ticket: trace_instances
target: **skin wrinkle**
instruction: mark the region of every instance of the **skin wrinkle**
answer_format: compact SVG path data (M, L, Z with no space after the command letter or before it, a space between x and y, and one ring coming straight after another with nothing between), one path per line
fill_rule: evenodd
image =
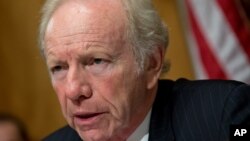
M84 58L89 58L88 57L89 56L91 56L92 52L93 52L98 49L94 49L97 48L103 51L104 52L113 51L109 49L111 48L105 48L102 46L95 45L96 41L93 45L93 43L90 43L88 42L84 44L86 45L80 45L78 46L79 50L79 52L81 52L84 54L80 56L76 57L78 58L82 58L80 60L87 60L85 59ZM107 55L109 59L110 58L111 61L112 59L114 64L118 59L119 61L119 56L120 56L122 52L118 50L115 52L116 51L111 52L113 53L113 56L111 56L107 53L105 53L106 57ZM55 58L56 56L56 54L52 52L54 52L54 48L52 47L49 48L47 48L46 53L47 51L46 56L51 57L55 56L53 57ZM55 64L59 63L60 64L64 64L62 63L66 61L64 61L60 62L55 60L56 59L49 59L47 62L48 65L51 66L50 64ZM86 52L82 51L84 46L88 46L86 48ZM68 51L67 51L68 53L66 54L72 54ZM65 46L63 47L67 49L67 46ZM83 58L83 57L81 56L88 56ZM85 42L81 42L79 43L83 43ZM87 45L85 44L89 44L90 45ZM70 45L72 44L67 44Z
M97 41L95 40L102 39L101 37L97 37L91 40L81 39L82 38L78 39L75 37L73 37L77 39L72 40L68 39L68 41L66 37L63 37L66 39L63 41L59 40L57 41L53 41L57 43L52 46L56 46L57 44L61 44L67 46L71 45L72 44L83 43L88 42L88 44L95 43L99 46L103 46L103 44L107 44L109 43L104 41L100 42L102 41ZM72 37L67 37L70 38Z
M69 32L67 29L63 30L58 30L54 29L53 32L54 35L52 36L59 37L63 37L74 36L80 34L96 34L101 31L105 31L105 29L95 27L87 26L89 27L85 26L77 26L79 27L75 27L75 29L73 28L71 32L73 33L66 33ZM69 35L65 35L61 36L61 34L67 34Z
M99 46L104 47L106 47L102 44L107 44L117 40L119 39L119 43L120 42L123 44L125 44L125 38L123 35L121 36L117 39L118 38L114 36L116 35L115 31L123 27L119 27L111 31L104 34L105 35L98 34L101 32L106 31L100 28L95 29L91 29L93 28L87 30L87 28L86 27L84 31L80 32L76 32L75 34L72 33L68 35L60 36L59 36L61 32L56 30L53 33L54 38L59 38L59 40L55 40L56 44L52 44L51 42L52 42L49 36L46 36L46 40L45 41L47 45L51 45L46 47L49 48L51 48L51 46L55 46L58 44L64 43L62 44L65 45L71 45L72 43L85 42L98 43ZM94 35L92 36L96 38L92 38L92 40L91 40L84 38L74 37L74 38L72 41L73 35L74 36L81 35L83 34L87 34L84 36ZM106 39L109 35L113 35L111 36L112 38L110 39ZM68 31L67 30L66 28L63 32L64 34L64 31ZM81 29L79 30L83 29L85 28L79 28ZM62 40L64 39L64 37L66 41ZM71 39L66 40L68 38L69 38ZM97 31L100 30L99 32ZM57 35L58 33L59 35ZM48 50L47 52L49 52ZM46 51L46 48L45 49Z
M108 35L112 35L114 34L110 33L102 35L97 32L102 32L102 30L100 31L97 30L96 32L87 32L90 30L86 30L85 32L83 31L81 32L62 36L58 36L57 33L53 33L54 38L59 38L59 41L58 39L54 41L55 42L58 44L61 44L63 41L63 44L68 45L70 45L70 43L85 42L99 42L101 46L102 43L106 44L113 41L114 40L116 39L113 39L109 41L109 39L105 39ZM81 34L82 35L84 34L85 36L89 36L94 37L91 40L83 38L81 38ZM53 41L50 40L52 39L46 39L46 43L48 44L48 42L53 42ZM99 40L102 39L102 41ZM73 40L71 39L74 38ZM54 46L57 44L53 45ZM58 34L60 35L60 33ZM48 38L50 38L49 36ZM104 39L106 40L103 40Z
M92 33L93 36L89 36L89 34L87 34L84 36L95 37L90 40L85 38L81 38L80 33L85 33L83 32L78 32L74 35L66 36L61 37L56 34L53 34L54 38L59 38L59 40L55 40L53 41L57 43L51 44L54 42L48 37L47 36L46 43L48 45L50 45L45 48L47 55L48 56L50 56L51 52L53 52L54 51L49 51L54 47L58 45L63 44L63 45L66 49L67 47L68 46L72 44L78 44L79 48L84 46L88 46L86 48L87 51L89 47L100 47L107 50L111 50L111 49L107 47L109 46L105 47L105 44L111 43L115 41L116 40L115 37L109 40L110 39L106 39L106 42L105 42L102 40L99 39L103 39L109 35L115 35L112 33L109 34L109 33L102 35L98 33L100 32L96 32L98 36L96 38L96 34ZM121 42L119 43L125 44L125 40L124 37L119 37L122 39L118 41ZM121 52L117 53L116 54L112 59L118 58L119 54L121 54ZM90 31L96 31L98 30L94 30L90 29ZM70 37L74 37L73 41ZM86 30L86 33L88 33L88 30ZM103 31L102 29L101 32ZM68 41L63 41L66 40ZM117 47L117 49L116 52L118 49ZM101 29L100 27L99 29ZM112 32L114 32L113 30ZM49 62L48 64L50 64ZM68 38L70 39L67 39Z
M75 10L71 5L78 4L79 0L68 0L58 8L52 16L53 21L53 25L49 31L45 34L46 43L45 54L48 67L50 68L56 65L67 65L66 69L59 69L54 75L51 71L51 79L53 87L58 97L63 114L70 126L74 128L83 139L89 141L101 141L106 140L110 141L125 140L136 128L143 120L152 105L155 95L156 86L147 90L148 83L152 83L149 78L154 77L155 73L145 73L137 74L138 67L135 62L135 58L130 45L124 33L126 29L125 12L121 10L122 5L116 0L97 0L98 2L89 1L76 7ZM76 113L89 113L104 113L96 121L91 124L83 125L79 123L74 115ZM83 61L93 58L99 58L100 54L109 56L107 64L108 67L103 67L103 64L85 65ZM74 14L80 11L76 8L81 6L86 7L90 12L88 13ZM85 34L96 30L97 33ZM123 20L116 21L116 16ZM94 73L97 69L99 73ZM82 27L84 21L84 29Z

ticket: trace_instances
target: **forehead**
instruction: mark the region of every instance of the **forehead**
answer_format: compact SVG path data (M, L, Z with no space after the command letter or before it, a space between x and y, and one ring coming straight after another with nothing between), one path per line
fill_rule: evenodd
M126 21L126 17L124 9L120 0L66 0L58 7L52 16L48 24L46 31L45 38L52 31L53 35L74 34L79 31L83 32L86 30L91 33L96 31L94 30L101 30L104 32L110 32L121 28L125 28Z

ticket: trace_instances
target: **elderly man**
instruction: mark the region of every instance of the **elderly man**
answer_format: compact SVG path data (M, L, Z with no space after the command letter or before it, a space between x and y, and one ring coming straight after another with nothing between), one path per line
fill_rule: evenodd
M48 141L75 141L79 140L92 141L170 141L174 140L181 141L190 141L223 140L229 138L229 124L238 124L249 121L250 113L250 86L239 82L229 81L190 81L182 79L175 82L170 80L158 81L162 68L169 67L164 64L164 55L168 41L167 30L154 9L150 0L48 0L45 4L40 29L40 36L41 50L44 55L50 74L53 87L58 97L63 114L69 125L57 131L43 140Z

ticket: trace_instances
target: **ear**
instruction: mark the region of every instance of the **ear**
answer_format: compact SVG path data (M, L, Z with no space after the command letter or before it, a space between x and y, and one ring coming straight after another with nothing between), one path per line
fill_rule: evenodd
M147 87L149 90L155 87L157 83L160 76L163 65L164 59L165 51L163 47L159 47L150 55L152 56L149 56L145 67L146 71L147 85Z

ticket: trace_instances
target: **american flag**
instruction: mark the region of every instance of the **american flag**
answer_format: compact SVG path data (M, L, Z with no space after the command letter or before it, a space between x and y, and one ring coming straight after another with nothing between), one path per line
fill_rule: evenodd
M184 21L185 21L184 26L186 30L186 34L188 41L191 55L195 72L197 79L230 79L242 81L250 84L250 21L250 0L179 0L180 4L180 7Z

